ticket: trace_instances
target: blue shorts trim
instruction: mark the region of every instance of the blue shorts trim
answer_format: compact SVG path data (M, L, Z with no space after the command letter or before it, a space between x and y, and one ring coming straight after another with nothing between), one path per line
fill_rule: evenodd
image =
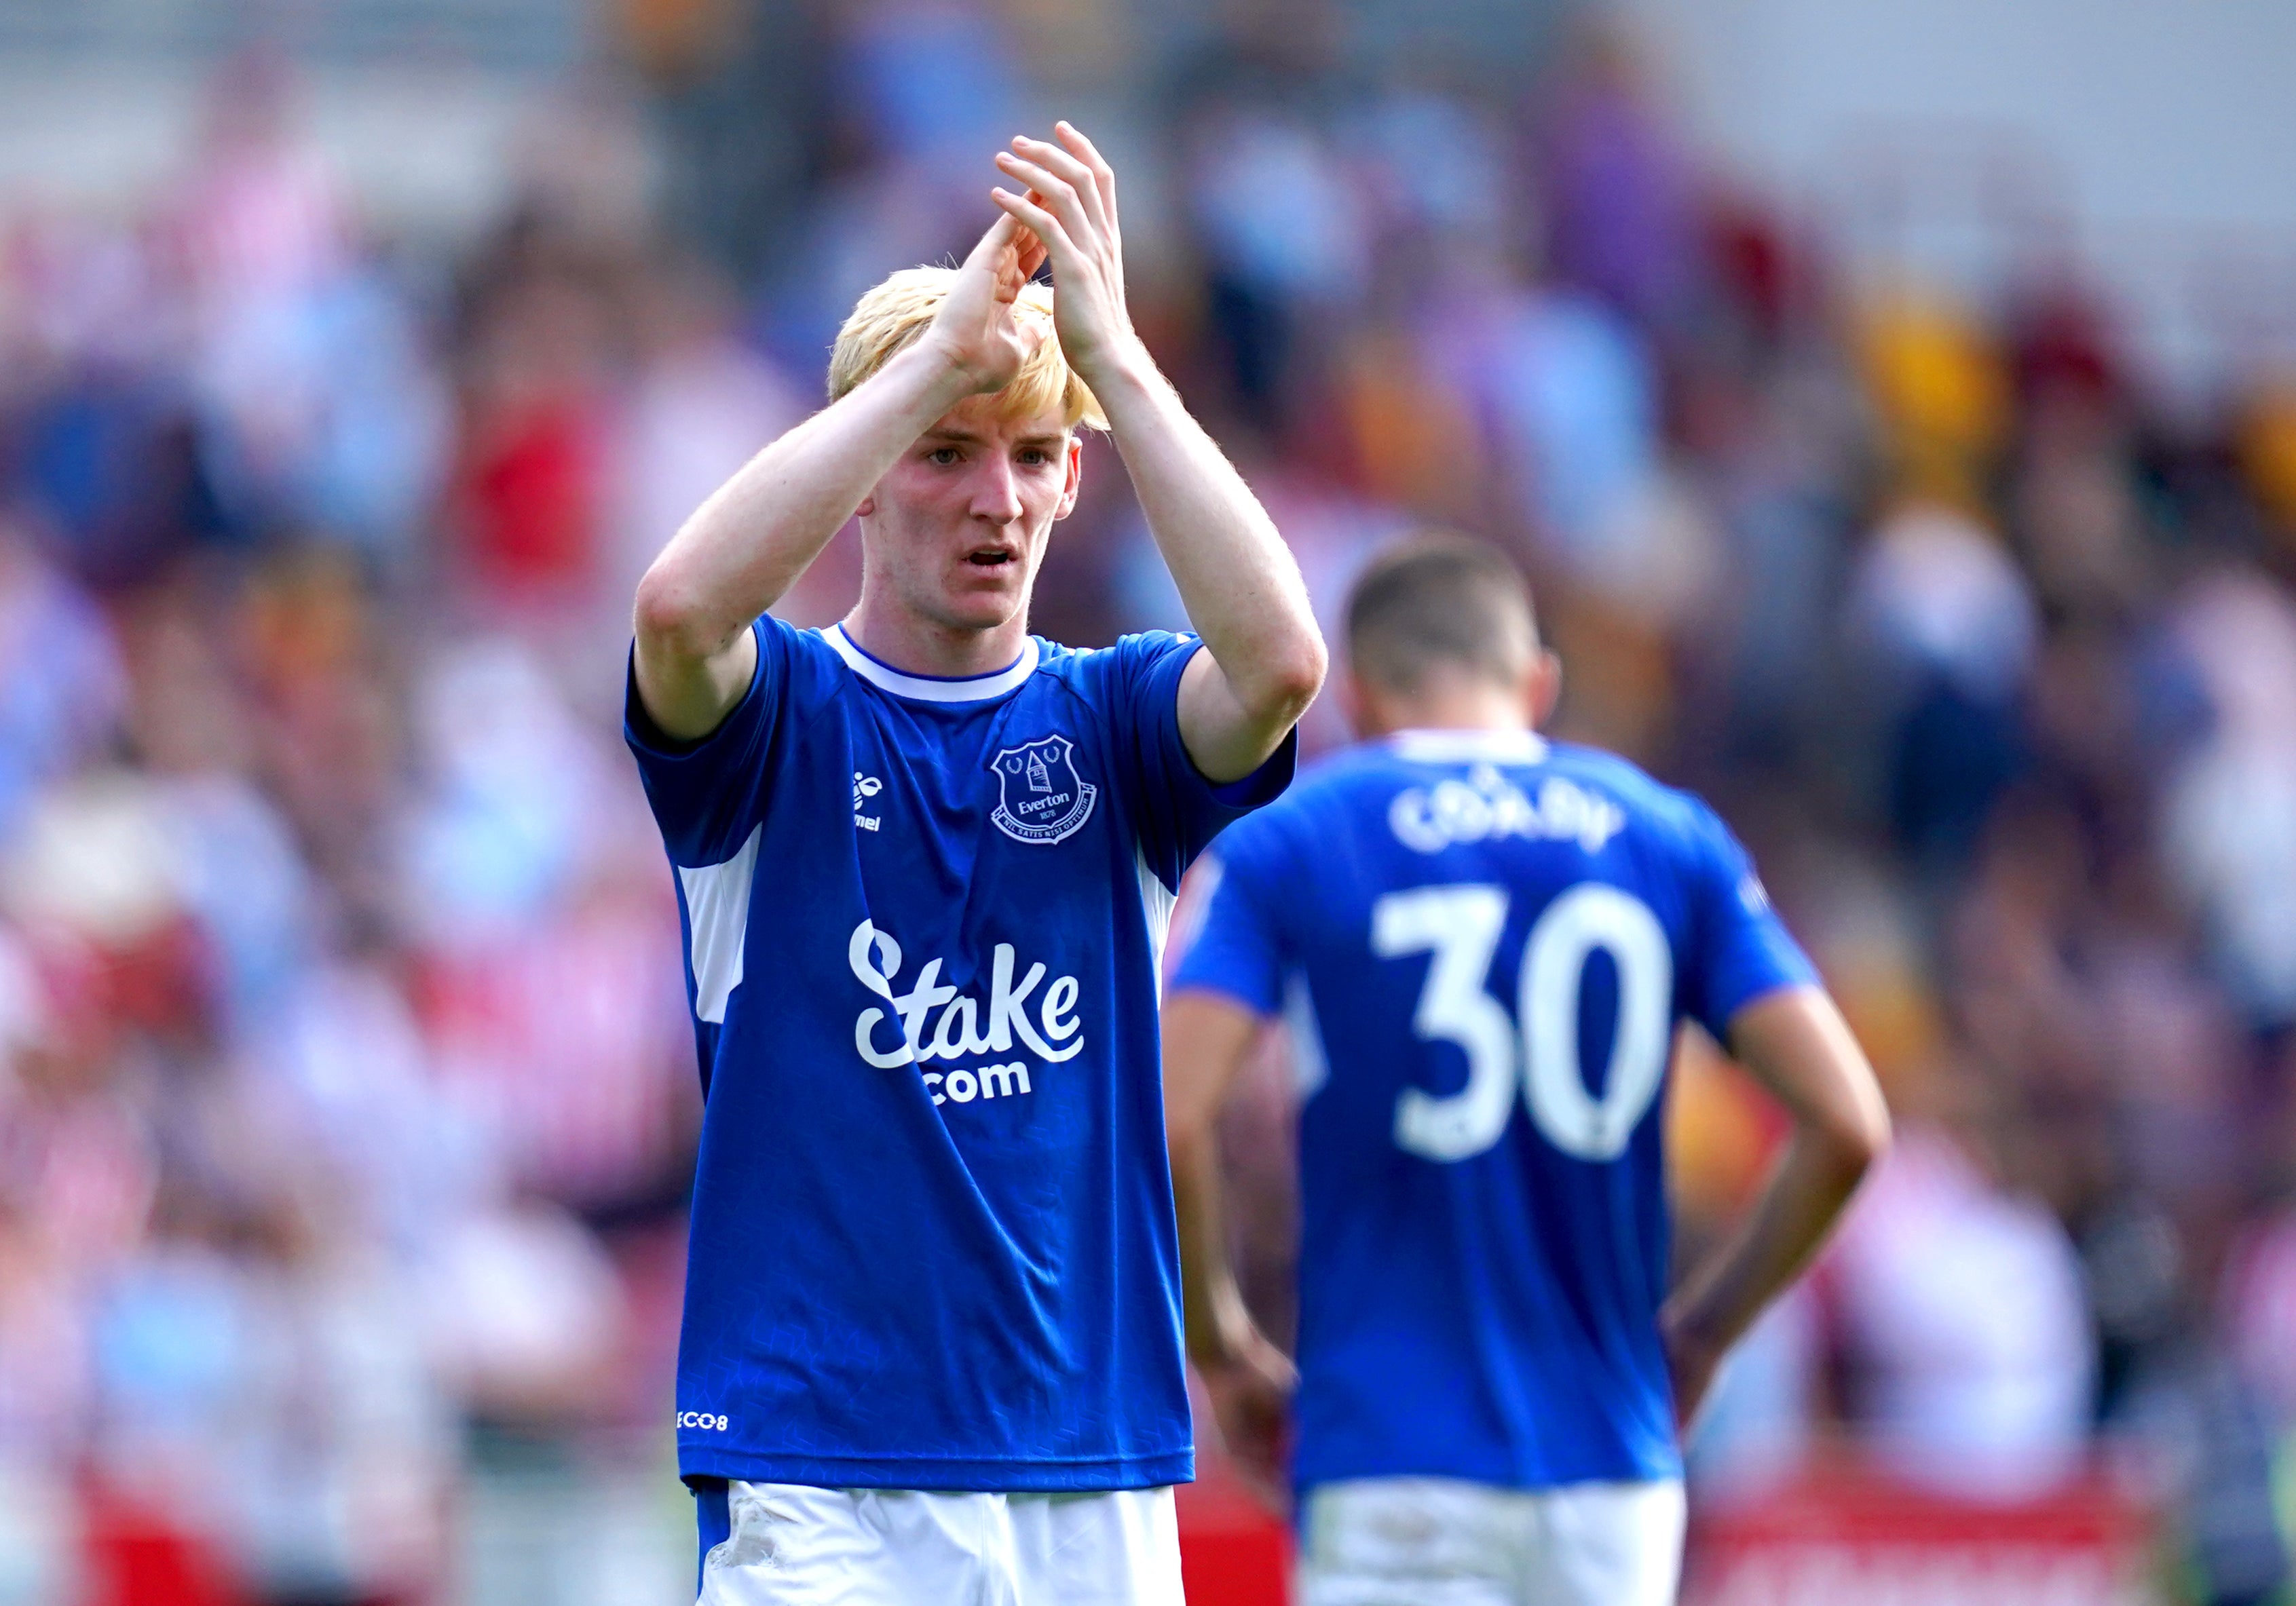
M918 1491L993 1493L1094 1493L1161 1487L1194 1480L1193 1446L1140 1456L985 1460L807 1456L781 1454L755 1454L680 1439L680 1478L697 1489L708 1481L734 1479L758 1483L784 1483L826 1488L877 1488Z
M731 1538L729 1482L720 1479L695 1479L691 1483L696 1504L699 1548L697 1561L695 1599L700 1599L707 1558L711 1550Z

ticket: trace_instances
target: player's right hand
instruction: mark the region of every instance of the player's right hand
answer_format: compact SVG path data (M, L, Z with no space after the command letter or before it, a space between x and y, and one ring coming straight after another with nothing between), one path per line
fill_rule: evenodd
M1674 1398L1677 1436L1685 1442L1710 1391L1723 1356L1723 1351L1691 1331L1690 1324L1671 1310L1661 1314L1661 1335Z
M1070 365L1089 387L1102 384L1104 365L1144 355L1128 310L1113 171L1087 137L1063 120L1055 126L1056 143L1016 135L1012 149L997 153L996 163L1006 176L1029 186L1024 196L997 187L990 192L992 201L1042 242L1053 265L1055 326Z
M1019 293L1045 261L1045 247L1033 234L1008 216L999 217L969 254L926 332L925 340L964 380L968 394L995 392L1013 381L1038 344L1052 333L1039 320L1016 318L1014 305Z
M1297 1385L1297 1371L1290 1358L1253 1328L1217 1356L1195 1358L1226 1452L1246 1487L1280 1514L1289 1510L1287 1468L1291 1400Z

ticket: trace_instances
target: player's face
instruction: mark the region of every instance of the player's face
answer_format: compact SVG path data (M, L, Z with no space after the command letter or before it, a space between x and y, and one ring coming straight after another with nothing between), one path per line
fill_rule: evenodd
M1080 445L1055 411L1017 418L1000 416L985 395L969 398L928 430L881 480L864 506L865 559L910 610L939 626L959 629L993 629L1023 612L1054 523L1072 511L1078 484Z

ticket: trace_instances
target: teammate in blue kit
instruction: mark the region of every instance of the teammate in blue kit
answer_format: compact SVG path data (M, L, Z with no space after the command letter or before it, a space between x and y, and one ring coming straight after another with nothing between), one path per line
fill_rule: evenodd
M1213 833L1289 781L1293 724L1320 685L1324 655L1295 565L1259 505L1147 359L1126 314L1113 175L1088 141L1063 123L1056 143L1019 139L1001 156L1000 218L960 267L900 273L861 299L832 352L830 406L766 448L693 516L651 568L637 594L627 733L677 874L705 1095L676 1407L681 1471L701 1500L703 1602L1110 1604L1181 1600L1171 1485L1193 1474L1157 1053L1156 982L1173 888ZM1107 429L1201 636L1137 635L1079 652L1028 635L1029 591L1051 531L1078 496L1081 424ZM860 602L840 625L802 633L763 614L857 512L865 561ZM1054 289L1029 281L1049 256Z
M1727 830L1705 805L1603 752L1546 742L1533 732L1554 703L1560 668L1539 647L1527 589L1496 551L1456 537L1421 537L1372 560L1348 610L1350 714L1365 740L1221 839L1203 873L1212 883L1201 929L1177 971L1164 1023L1167 1098L1185 1271L1188 1339L1234 1453L1271 1479L1294 1373L1247 1315L1226 1255L1214 1137L1216 1114L1265 1020L1283 1016L1300 1069L1302 1214L1294 1482L1300 1494L1305 1606L1655 1606L1674 1599L1684 1520L1677 1425L1691 1419L1723 1353L1813 1254L1888 1135L1887 1115L1868 1066ZM1660 1108L1678 1023L1702 1023L1784 1102L1794 1132L1762 1200L1735 1236L1670 1299Z

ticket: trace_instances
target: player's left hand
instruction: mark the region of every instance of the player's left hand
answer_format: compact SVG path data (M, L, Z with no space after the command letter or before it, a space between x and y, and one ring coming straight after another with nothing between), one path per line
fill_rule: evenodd
M1282 1514L1289 1504L1285 1477L1292 1397L1297 1386L1297 1372L1289 1357L1252 1327L1218 1356L1194 1357L1226 1449L1242 1482L1263 1503Z
M1063 120L1055 126L1058 144L1020 135L995 159L1003 173L1029 187L1024 195L992 189L994 203L1035 234L1049 257L1053 271L1055 329L1069 365L1089 388L1108 365L1128 359L1139 349L1125 299L1120 237L1113 171L1086 135Z
M1672 1388L1678 1438L1686 1441L1715 1381L1724 1352L1693 1334L1686 1323L1669 1312L1661 1315L1661 1333Z

